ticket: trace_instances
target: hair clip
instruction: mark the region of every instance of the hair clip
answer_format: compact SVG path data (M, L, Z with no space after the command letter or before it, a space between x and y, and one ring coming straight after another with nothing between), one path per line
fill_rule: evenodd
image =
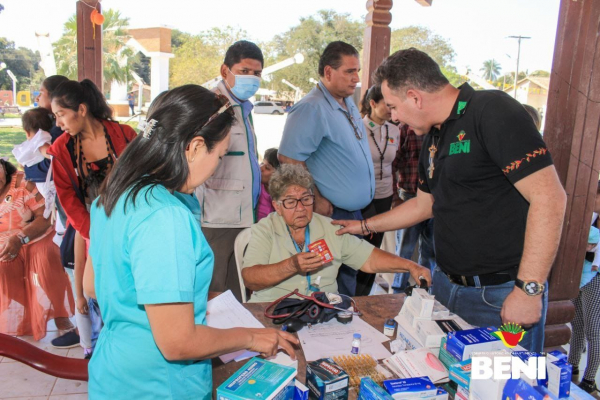
M153 133L155 128L158 123L158 121L154 119L150 119L152 120L147 121L146 125L144 129L143 136L145 139L149 139Z

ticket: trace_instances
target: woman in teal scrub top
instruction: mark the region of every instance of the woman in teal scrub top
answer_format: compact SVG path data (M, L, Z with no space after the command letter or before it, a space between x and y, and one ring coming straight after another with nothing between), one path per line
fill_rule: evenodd
M273 329L250 329L240 328L224 330L206 327L207 296L213 268L213 253L203 235L199 223L200 207L193 194L194 189L210 177L227 151L230 127L234 120L231 106L226 99L196 85L185 85L159 95L151 105L148 115L148 127L125 150L114 167L91 211L91 236L90 257L95 275L92 282L105 324L89 366L89 395L91 399L181 399L185 398L210 399L212 390L211 358L238 350L248 349L270 357L281 347L294 357L293 343L299 343L291 334Z

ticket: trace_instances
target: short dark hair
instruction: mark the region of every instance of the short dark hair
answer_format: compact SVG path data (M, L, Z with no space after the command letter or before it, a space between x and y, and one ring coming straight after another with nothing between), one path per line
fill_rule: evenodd
M225 56L224 63L228 68L232 68L236 64L240 63L242 59L251 59L260 61L262 67L264 67L264 59L263 54L261 50L255 43L245 40L241 40L236 42L227 49Z
M355 47L347 43L340 41L335 41L328 44L324 50L320 58L318 68L318 72L321 77L325 76L324 75L324 70L327 65L334 69L338 69L341 65L343 56L354 56L358 58L359 54Z
M540 130L541 126L541 116L539 112L536 108L532 106L527 104L523 104L523 106L528 113L531 117L538 131Z
M17 168L11 163L8 161L3 160L5 159L0 159L0 165L1 163L4 167L6 174L6 185L10 184L12 180L12 176L17 172Z
M226 138L234 121L233 115L228 112L222 112L208 124L204 126L208 119L224 105L224 98L198 85L188 84L164 92L155 98L148 111L147 120L157 120L150 136L139 135L126 147L101 188L98 206L102 205L107 216L110 216L120 197L127 193L127 200L131 199L134 205L138 194L144 187L161 185L171 191L179 190L187 181L189 174L189 168L185 152L188 145L196 137L203 137L208 152L212 152L217 144Z
M399 50L386 59L376 70L374 74L375 83L380 85L385 81L391 90L402 92L402 97L407 89L415 89L431 93L436 92L445 86L449 83L448 79L444 76L438 64L427 54L415 48L408 48L410 49Z
M93 82L87 78L80 82L72 80L62 83L52 92L51 99L64 108L70 109L74 111L78 111L80 105L85 103L93 118L104 120L112 120L112 110L108 105L104 96Z
M42 82L42 86L47 90L49 96L51 96L54 91L61 83L69 81L70 80L66 77L61 75L53 75L48 77Z
M52 121L50 117L51 111L41 107L39 108L34 108L27 111L22 115L22 123L23 129L27 132L36 132L40 129L44 131L49 132L53 125Z
M383 95L382 94L380 85L373 85L368 89L363 98L360 105L361 109L360 110L362 116L371 115L372 110L370 103L370 99L377 103L383 99Z
M278 153L278 149L276 148L270 148L266 150L264 154L264 158L273 168L277 169L279 166Z

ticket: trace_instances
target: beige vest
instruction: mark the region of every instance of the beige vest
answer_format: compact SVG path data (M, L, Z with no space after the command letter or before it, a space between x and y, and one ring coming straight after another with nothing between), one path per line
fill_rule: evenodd
M197 188L195 192L200 204L202 212L201 217L201 227L216 228L244 228L249 227L255 222L254 215L254 207L252 197L252 186L253 179L260 179L260 177L253 177L250 161L250 151L257 153L256 147L250 149L247 137L246 126L244 122L241 107L230 95L222 80L214 91L227 97L233 106L235 113L235 120L230 133L231 137L228 152L223 158L215 172L205 183ZM250 134L254 135L254 142L256 145L256 138L251 120L250 122L251 130Z

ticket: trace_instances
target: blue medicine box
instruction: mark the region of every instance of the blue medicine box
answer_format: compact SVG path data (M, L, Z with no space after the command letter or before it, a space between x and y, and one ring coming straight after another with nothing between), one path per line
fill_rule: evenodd
M471 373L471 359L470 359L451 365L449 369L449 376L450 380L454 382L468 390L470 385Z
M392 400L393 398L382 388L374 381L369 377L365 377L361 379L358 400Z
M480 352L501 350L505 348L501 340L500 340L491 334L498 329L494 327L486 327L447 333L446 350L458 360L463 361L471 358L471 352Z
M426 398L436 396L438 389L427 376L419 377L400 379L388 380L383 382L384 387L391 396L396 399Z
M254 357L217 388L217 400L243 400L260 398L267 400L285 400L293 398L294 390L294 378L297 372L295 368L274 363Z

